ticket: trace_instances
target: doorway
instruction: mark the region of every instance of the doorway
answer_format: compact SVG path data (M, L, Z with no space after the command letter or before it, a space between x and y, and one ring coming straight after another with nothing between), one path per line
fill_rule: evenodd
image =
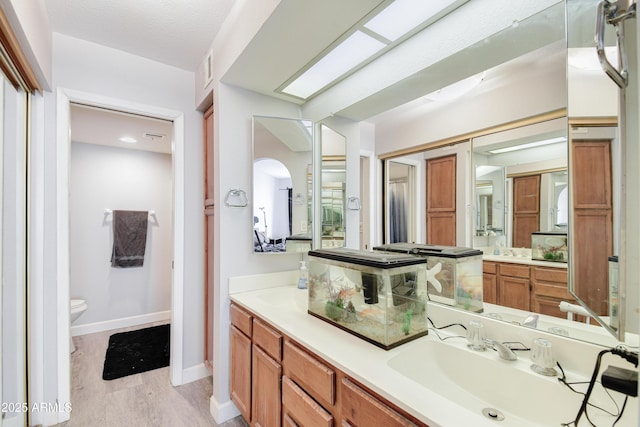
M184 272L184 174L184 114L181 112L83 92L59 89L57 99L57 225L58 232L57 251L58 288L57 293L57 347L58 399L63 402L70 402L70 355L69 351L70 331L69 303L70 295L70 238L69 174L70 166L69 159L71 144L69 137L70 117L70 108L72 103L160 119L173 122L172 151L173 200L171 209L173 235L171 287L170 378L172 386L183 384L183 310L184 288L183 282Z

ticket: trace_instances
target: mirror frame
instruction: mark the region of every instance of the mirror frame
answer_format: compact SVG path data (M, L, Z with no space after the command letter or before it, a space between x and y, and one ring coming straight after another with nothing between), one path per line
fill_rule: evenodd
M306 254L308 250L315 248L316 241L317 237L315 233L314 221L315 213L315 185L317 169L317 145L315 140L316 130L316 123L308 119L258 115L252 115L252 141L251 158L252 164L251 171L251 199L249 205L251 209L251 216L253 220L254 215L253 211L255 203L255 188L254 188L256 153L256 119L263 119L284 120L297 122L309 130L311 147L309 153L311 159L310 168L307 165L307 177L304 189L305 194L304 201L307 213L307 232L311 239L309 247L306 251L299 248L295 251L287 251L285 245L285 251L261 252L255 250L255 245L252 245L253 249L251 253L265 255L277 255ZM274 159L284 164L289 170L288 166L278 159ZM292 231L292 236L302 233L296 233ZM252 239L254 239L254 232L252 231ZM301 191L294 191L294 193L301 193ZM254 224L252 224L252 230L254 230Z

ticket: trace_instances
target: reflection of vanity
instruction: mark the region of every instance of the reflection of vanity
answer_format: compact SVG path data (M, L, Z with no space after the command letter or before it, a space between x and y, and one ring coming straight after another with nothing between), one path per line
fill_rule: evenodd
M541 261L533 261L529 258L498 255L484 255L483 260L483 290L484 302L552 316L566 318L566 314L560 311L558 306L560 302L565 301L574 304L575 300L567 290L567 264Z

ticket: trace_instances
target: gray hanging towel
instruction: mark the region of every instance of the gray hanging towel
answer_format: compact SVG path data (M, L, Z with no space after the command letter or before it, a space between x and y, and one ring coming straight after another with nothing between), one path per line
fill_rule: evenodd
M146 245L148 218L148 211L135 211L113 210L113 247L111 261L113 267L122 267L122 268L143 266Z

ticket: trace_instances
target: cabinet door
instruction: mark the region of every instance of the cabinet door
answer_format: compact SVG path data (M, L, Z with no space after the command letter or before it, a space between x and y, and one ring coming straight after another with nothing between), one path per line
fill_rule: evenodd
M426 197L427 207L427 243L431 244L455 246L456 244L456 155L427 160L427 193Z
M251 425L255 427L275 427L281 425L281 383L282 369L280 364L274 360L265 352L260 347L253 345L253 352L252 375L252 414Z
M342 400L342 407L343 425L348 425L356 427L383 426L388 427L415 426L416 424L395 411L371 395L354 383L345 377L341 382Z
M488 303L495 304L497 303L497 277L495 274L491 274L483 273L483 301Z
M534 175L513 178L513 196L514 200L513 205L513 247L531 247L531 233L539 231L540 225L540 175Z
M527 311L530 310L530 279L500 276L498 279L498 304Z
M238 329L234 326L231 326L230 346L231 350L230 392L232 401L236 404L243 418L248 422L250 421L251 399L251 366L252 362L251 355L251 340Z

